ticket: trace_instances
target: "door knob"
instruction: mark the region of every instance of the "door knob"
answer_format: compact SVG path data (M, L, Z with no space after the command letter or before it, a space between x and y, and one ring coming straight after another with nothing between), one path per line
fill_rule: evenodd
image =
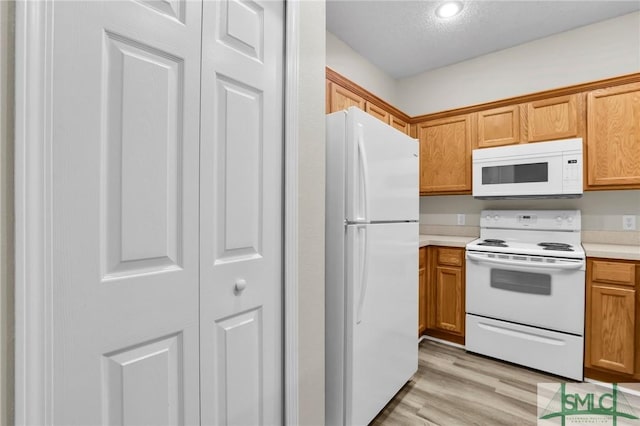
M235 285L234 289L236 294L239 294L243 292L247 285L246 280L242 279L238 279L235 284Z

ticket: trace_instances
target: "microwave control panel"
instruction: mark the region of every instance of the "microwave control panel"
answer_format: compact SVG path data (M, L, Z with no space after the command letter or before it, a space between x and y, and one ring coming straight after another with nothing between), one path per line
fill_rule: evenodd
M563 192L568 193L575 189L581 192L583 183L583 173L582 156L577 153L565 153L563 156Z

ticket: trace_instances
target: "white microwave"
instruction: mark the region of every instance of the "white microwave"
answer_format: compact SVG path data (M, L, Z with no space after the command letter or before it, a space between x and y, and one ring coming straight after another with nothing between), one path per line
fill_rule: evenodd
M473 197L483 199L538 198L577 198L583 195L583 145L581 137L572 139L524 144L473 150L472 158Z

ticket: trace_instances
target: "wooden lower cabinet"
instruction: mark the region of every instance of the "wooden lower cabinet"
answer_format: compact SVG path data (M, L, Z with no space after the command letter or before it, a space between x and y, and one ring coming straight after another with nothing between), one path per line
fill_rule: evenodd
M428 248L426 263L426 299L424 304L426 324L425 334L464 345L465 317L465 282L464 259L464 248L458 248L433 246Z
M461 268L441 266L437 266L435 275L436 299L436 310L435 328L459 334L464 334L463 323L463 303L461 296L463 292L462 273Z
M640 295L638 290L640 270L640 262L590 258L587 262L585 348L585 377L612 382L640 382Z
M419 316L418 326L419 336L423 334L426 328L426 323L427 301L426 296L427 276L426 272L427 254L427 247L423 247L419 249L419 286L418 309Z

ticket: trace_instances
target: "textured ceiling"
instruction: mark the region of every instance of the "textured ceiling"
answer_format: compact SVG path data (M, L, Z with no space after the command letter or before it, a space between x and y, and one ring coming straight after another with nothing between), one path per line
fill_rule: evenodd
M444 21L435 16L435 9L442 1L327 0L327 30L335 35L364 57L394 78L401 78L468 59L589 24L640 10L640 0L612 1L487 1L483 0L463 1L464 8L460 15ZM638 31L640 42L640 17Z

